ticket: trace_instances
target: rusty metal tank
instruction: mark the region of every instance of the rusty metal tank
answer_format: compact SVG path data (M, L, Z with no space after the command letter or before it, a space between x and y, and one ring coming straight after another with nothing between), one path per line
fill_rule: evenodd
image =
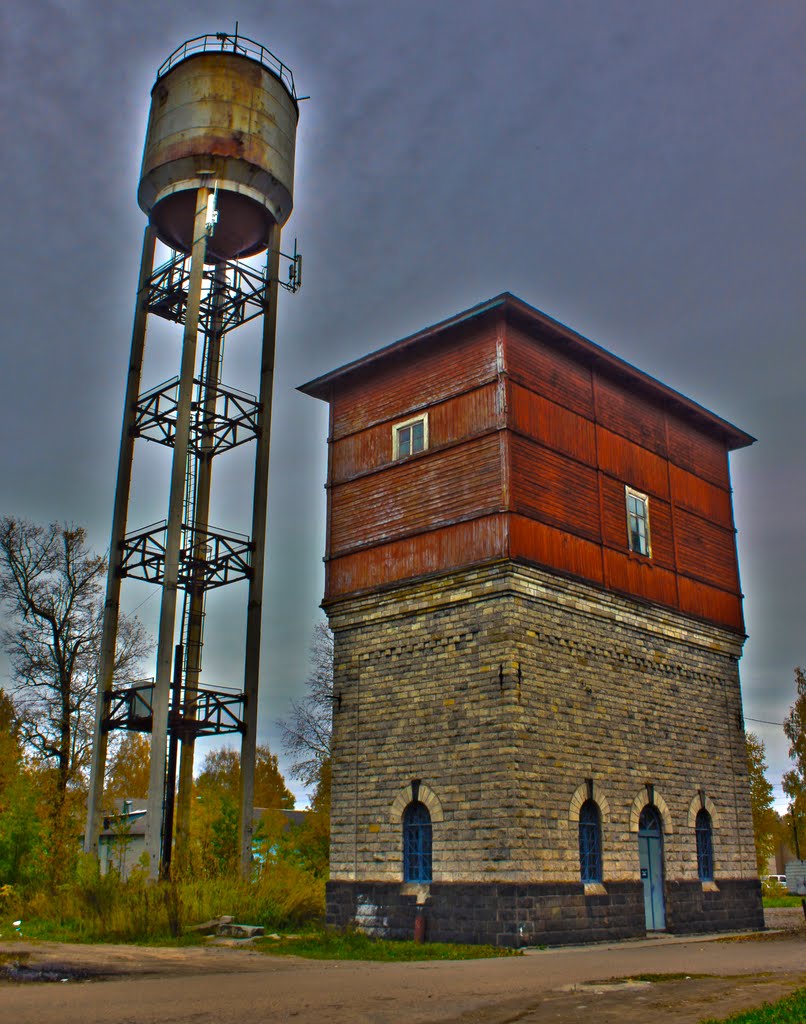
M243 37L222 33L198 37L182 44L161 66L153 89L137 201L150 219L162 241L182 253L191 251L195 192L202 184L217 188L218 221L207 245L207 262L251 256L265 249L272 221L282 226L292 212L295 144L298 110L293 78L289 69L263 46Z

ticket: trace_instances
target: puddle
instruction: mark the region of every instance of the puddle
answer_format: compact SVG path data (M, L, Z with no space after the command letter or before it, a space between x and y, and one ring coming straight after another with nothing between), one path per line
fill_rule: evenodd
M623 979L613 979L604 981L586 982L578 982L562 986L558 991L569 992L590 992L594 994L604 994L619 991L632 991L651 988L652 982L645 980Z
M96 971L76 967L65 964L51 963L39 965L33 965L21 960L8 960L0 963L0 982L25 983L59 983L80 982L103 979L106 975Z

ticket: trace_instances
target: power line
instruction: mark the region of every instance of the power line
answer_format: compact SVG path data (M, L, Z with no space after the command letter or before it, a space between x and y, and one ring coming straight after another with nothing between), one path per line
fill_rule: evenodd
M779 722L774 722L766 720L760 720L752 718L745 716L745 721L747 721L759 724L764 724L776 726L783 728L783 723Z
M133 609L128 614L132 615L155 596L159 592L155 589L151 594L142 601Z

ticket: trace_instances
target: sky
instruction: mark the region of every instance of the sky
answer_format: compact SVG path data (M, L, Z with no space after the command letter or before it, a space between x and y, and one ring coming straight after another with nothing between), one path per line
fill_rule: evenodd
M269 47L294 73L301 102L293 214L283 234L286 252L296 237L305 262L302 291L280 296L259 731L287 768L277 723L304 691L312 626L322 616L326 407L295 387L343 363L507 290L758 437L758 443L731 456L731 467L748 640L741 668L746 724L764 740L778 802L788 754L780 724L794 698L793 666L806 663L806 459L804 238L806 6L796 0L678 0L530 0L265 2L43 0L3 7L0 94L6 118L1 202L5 270L0 279L0 514L84 524L95 550L108 547L123 395L144 217L135 200L151 88L159 65L183 40L208 32L238 30ZM204 677L210 684L240 685L246 596L216 593L208 606ZM137 444L130 529L166 517L169 461L163 448ZM217 459L212 523L248 532L251 452ZM144 387L177 374L180 332L150 318ZM246 326L228 337L224 381L256 391L257 337ZM134 583L124 586L124 605L155 631L158 590ZM0 686L7 685L8 664L0 661Z

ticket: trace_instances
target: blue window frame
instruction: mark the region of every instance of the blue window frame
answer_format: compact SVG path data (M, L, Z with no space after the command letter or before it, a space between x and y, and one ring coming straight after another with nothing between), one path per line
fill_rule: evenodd
M418 801L413 801L406 807L403 817L403 846L404 878L405 882L430 883L432 879L432 828L430 815L426 806Z
M655 806L647 804L644 808L641 813L639 821L639 832L653 837L660 837L662 834L662 824L659 812Z
M602 879L602 861L601 820L598 806L594 800L587 800L580 809L579 822L579 850L581 879L583 883L600 883Z
M713 881L714 876L713 861L713 846L712 823L710 814L703 808L697 814L695 826L698 869L700 881Z

